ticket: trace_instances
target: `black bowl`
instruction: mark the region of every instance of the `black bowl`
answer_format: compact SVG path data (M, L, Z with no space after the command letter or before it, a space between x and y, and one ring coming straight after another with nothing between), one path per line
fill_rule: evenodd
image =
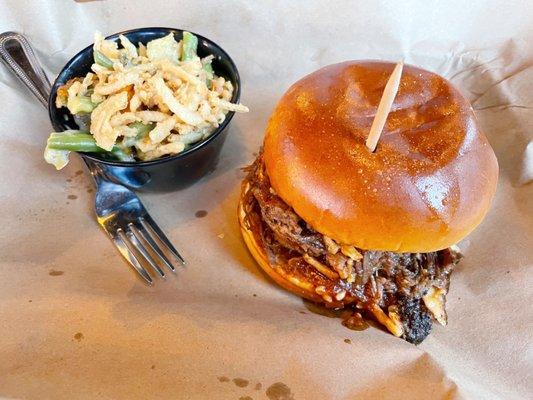
M139 162L125 162L110 160L97 153L78 153L84 158L98 163L108 178L136 190L157 191L169 191L183 188L190 185L209 172L215 169L224 142L228 132L227 128L234 114L229 111L224 121L207 139L195 144L180 154L149 161ZM49 114L53 127L57 131L62 131L68 129L79 129L67 108L55 108L55 102L57 89L71 78L85 76L93 63L93 48L91 44L74 56L64 67L53 84L49 100ZM234 89L231 101L235 103L239 101L240 95L240 79L238 71L232 59L223 49L209 39L195 33L198 38L198 54L201 58L211 54L215 57L212 64L216 75L221 76L232 82ZM183 30L178 29L157 27L136 29L117 33L106 38L117 41L120 34L124 35L134 44L140 42L145 44L150 41L173 33L177 41L182 38Z

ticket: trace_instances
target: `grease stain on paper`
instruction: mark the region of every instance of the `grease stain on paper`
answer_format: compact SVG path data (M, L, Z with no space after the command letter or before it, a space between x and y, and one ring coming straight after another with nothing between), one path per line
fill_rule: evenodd
M303 303L307 310L314 314L325 316L329 318L341 318L342 314L346 312L345 310L340 310L330 309L312 302L307 300L303 300Z
M303 300L303 303L307 310L312 313L330 318L338 318L342 320L342 325L351 330L360 331L367 329L369 327L369 323L363 318L361 314L352 310L344 309L330 309L321 305L311 302L307 300ZM301 314L306 312L300 311Z
M270 386L266 389L266 393L267 397L271 400L295 400L290 388L285 384L281 382L276 382Z
M267 397L271 400L295 400L290 388L282 382L276 382L268 387L265 392ZM238 377L231 379L226 376L218 376L217 378L219 382L224 383L232 381L237 387L244 388L248 387L250 384L250 380ZM258 382L252 387L256 391L260 391L263 387L262 383ZM239 400L254 400L253 397L247 395L239 397Z
M197 212L196 210L195 217L198 218L202 218L206 216L207 216L208 212L205 210L198 210Z
M239 387L244 387L248 386L249 382L248 380L241 378L235 378L232 380L235 385Z

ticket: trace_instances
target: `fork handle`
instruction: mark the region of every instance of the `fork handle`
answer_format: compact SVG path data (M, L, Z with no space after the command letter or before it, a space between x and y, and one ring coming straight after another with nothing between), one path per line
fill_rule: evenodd
M24 84L34 95L46 109L48 106L48 99L50 95L51 85L44 71L36 57L33 49L27 39L22 35L18 33L9 31L0 34L0 59Z
M11 70L39 101L45 108L48 108L48 100L50 96L51 88L51 84L39 62L32 47L26 37L18 33L9 31L0 34L0 58L5 65ZM97 165L93 161L83 158L97 185L98 186L105 175Z

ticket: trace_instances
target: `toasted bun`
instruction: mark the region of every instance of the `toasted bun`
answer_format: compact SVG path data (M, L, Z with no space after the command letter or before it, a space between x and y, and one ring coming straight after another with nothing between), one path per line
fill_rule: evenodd
M238 208L238 214L241 231L244 240L252 256L264 271L278 284L285 289L299 296L319 303L323 302L323 298L315 293L315 286L309 280L308 276L303 275L299 277L289 273L286 269L286 265L271 263L268 258L265 247L259 235L245 223L246 213L243 206L243 199L249 188L247 183L243 188Z
M311 266L305 263L296 268L289 266L290 263L282 260L274 261L273 257L269 257L267 253L267 248L259 232L260 228L258 225L254 226L252 221L248 220L246 208L244 205L244 200L250 187L249 183L245 181L242 188L241 195L238 207L238 218L242 236L247 247L255 260L268 276L285 289L299 296L317 303L322 304L329 308L342 308L359 300L348 292L339 300L336 296L336 282L331 280L319 273ZM321 295L316 291L318 287L322 288L323 294ZM325 295L329 297L328 301L325 300Z
M338 241L365 249L405 252L427 252L446 248L462 239L480 223L488 210L496 188L498 169L497 161L492 149L478 126L471 106L447 80L433 73L411 66L405 66L398 93L375 152L371 154L364 144L385 85L394 67L391 62L351 61L326 67L305 77L293 85L281 99L269 121L264 143L264 160L271 184L277 194L317 231Z

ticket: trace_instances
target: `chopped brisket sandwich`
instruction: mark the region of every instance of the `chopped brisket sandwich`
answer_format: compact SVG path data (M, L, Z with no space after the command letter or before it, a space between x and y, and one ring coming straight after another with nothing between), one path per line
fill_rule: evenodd
M416 344L424 340L430 332L434 320L445 326L447 320L445 305L451 274L460 257L455 245L479 224L489 209L496 188L498 169L496 157L486 138L479 128L471 106L448 81L436 74L411 66L404 67L398 91L375 152L370 152L365 143L385 85L394 67L393 62L351 61L325 67L305 77L290 88L277 105L268 124L262 150L251 166L243 183L239 209L239 219L244 239L252 255L269 276L286 289L300 296L332 308L348 308L377 320L396 336Z

